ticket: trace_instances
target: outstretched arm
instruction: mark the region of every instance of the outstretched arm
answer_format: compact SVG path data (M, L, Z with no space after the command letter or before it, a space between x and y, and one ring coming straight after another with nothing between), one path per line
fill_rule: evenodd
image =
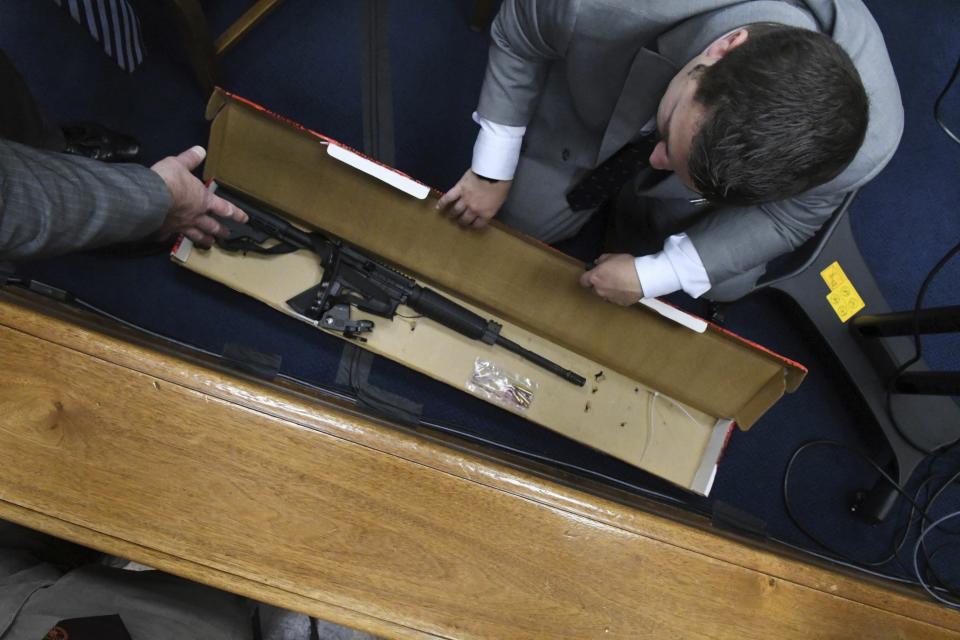
M201 147L195 147L177 156L164 159L150 169L137 165L110 165L84 158L35 149L0 139L0 259L19 259L49 256L143 238L155 232L164 237L178 231L201 244L211 244L212 236L224 233L214 218L222 215L245 221L243 212L207 192L200 180L190 173L206 157Z

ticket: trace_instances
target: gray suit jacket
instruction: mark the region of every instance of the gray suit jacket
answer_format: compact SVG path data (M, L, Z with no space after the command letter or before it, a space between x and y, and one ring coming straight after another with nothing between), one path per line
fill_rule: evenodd
M892 157L902 133L903 115L898 86L878 27L861 0L506 0L493 25L489 62L477 112L491 122L528 127L513 187L500 219L549 242L573 235L589 216L568 209L564 194L588 169L595 167L636 136L653 117L666 86L677 71L715 39L740 26L756 22L776 22L828 33L854 60L870 98L870 122L864 143L853 162L835 179L800 196L760 206L713 209L688 203L695 197L674 175L647 192L635 188L625 204L646 213L650 229L661 237L685 229L695 245L715 289L721 290L724 282L742 284L746 273L755 281L768 261L797 247L814 234L847 193L871 180Z
M169 191L161 178L154 172L140 165L110 165L84 158L36 149L0 139L0 260L48 256L140 238L159 228L171 204Z

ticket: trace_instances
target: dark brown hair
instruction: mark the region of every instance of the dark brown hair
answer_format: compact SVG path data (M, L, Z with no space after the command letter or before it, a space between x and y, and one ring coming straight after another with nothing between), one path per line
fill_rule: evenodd
M699 130L693 140L687 169L697 190L711 202L742 205L766 202L797 195L837 176L853 159L865 138L870 104L858 73L847 53L825 34L781 25L757 24L748 26L748 39L714 64L701 70L694 99L707 109Z

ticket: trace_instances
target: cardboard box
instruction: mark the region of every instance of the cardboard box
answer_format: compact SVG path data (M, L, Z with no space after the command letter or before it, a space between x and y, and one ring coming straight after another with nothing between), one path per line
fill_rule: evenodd
M481 232L465 230L434 210L438 193L404 175L366 159L349 148L218 89L210 100L207 116L213 121L205 174L262 202L303 226L317 228L350 242L419 278L423 283L473 306L480 314L501 319L507 332L550 352L558 362L576 362L597 367L620 391L610 393L611 423L595 429L596 413L588 420L564 411L576 425L553 423L553 417L527 415L530 419L701 493L706 493L730 420L746 430L786 391L793 391L804 378L806 369L710 324L699 334L640 305L628 308L607 304L577 284L582 264L496 223ZM669 430L689 453L683 461L657 457L660 463L633 457L624 450L636 451L637 432L625 438L617 433L619 411L645 412L616 395L642 387L670 400L658 405L677 408ZM254 270L228 279L226 272L240 273L238 264L216 264L222 252L210 251L217 259L188 257L186 265L281 308L269 293L250 290ZM412 358L402 348L392 353L383 320L377 326L385 338L370 348L463 389L462 362L453 374ZM681 424L698 418L709 418L697 437L681 436ZM571 384L557 380L571 389L558 391L585 407L588 400L575 395ZM295 268L307 281L319 275L304 264ZM477 352L476 342L468 344L465 358ZM683 467L683 473L671 473L670 466Z
M402 306L393 321L352 309L351 319L373 321L374 327L358 345L589 446L594 447L704 496L709 492L721 450L731 427L731 420L719 419L677 402L641 384L458 299L449 293L449 298L475 312L502 322L501 335L587 378L587 384L579 387L498 346L492 346L463 336ZM322 324L294 312L285 302L320 282L324 272L316 255L309 251L267 256L253 253L229 252L215 248L208 251L195 250L189 240L181 239L172 257L185 267L257 299L286 314L325 330ZM530 406L522 407L485 391L483 377L477 375L479 365L492 365L506 378L520 383L530 393Z
M786 392L795 391L806 374L806 368L713 325L697 336L641 307L623 308L606 304L576 283L583 267L579 262L495 223L481 232L465 230L443 218L434 208L436 192L421 200L361 174L331 158L327 147L343 145L219 89L210 100L206 116L212 121L209 155L205 172L232 185L242 185L246 192L307 224L317 226L417 274L426 281L451 291L528 329L705 412L734 419L743 430L749 427Z

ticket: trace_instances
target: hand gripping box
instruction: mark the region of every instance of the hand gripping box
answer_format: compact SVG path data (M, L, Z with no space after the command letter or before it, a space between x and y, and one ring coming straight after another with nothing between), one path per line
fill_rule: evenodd
M465 230L436 211L437 192L334 141L220 89L211 98L207 114L212 123L205 177L258 201L296 225L335 236L397 268L479 314L503 323L502 335L588 378L580 388L501 348L465 338L406 309L392 321L354 311L355 318L370 318L376 326L361 346L519 414L536 423L651 472L699 494L708 494L725 439L734 423L747 430L784 392L796 389L806 373L804 368L723 330L660 304L625 308L605 303L577 283L583 264L496 223L481 231ZM195 249L184 239L173 254L182 265L297 317L285 301L319 282L323 272L316 256L304 250L278 257ZM490 377L531 397L518 403L491 393Z

